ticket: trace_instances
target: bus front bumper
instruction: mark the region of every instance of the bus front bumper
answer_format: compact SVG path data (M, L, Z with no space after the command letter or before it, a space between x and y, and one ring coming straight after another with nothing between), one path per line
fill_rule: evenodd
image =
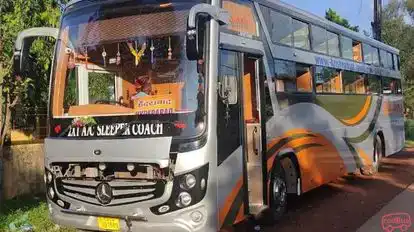
M62 226L79 229L97 231L103 229L98 226L98 217L107 218L119 219L120 231L130 231L132 232L136 231L161 232L165 231L172 232L182 232L205 231L214 231L213 227L208 230L207 225L208 216L206 208L204 205L200 205L187 209L175 212L171 214L160 217L158 217L156 221L150 220L142 216L125 216L105 214L94 212L79 212L67 210L62 210L58 207L53 202L49 202L49 209L52 220ZM193 216L200 214L204 216L201 218Z

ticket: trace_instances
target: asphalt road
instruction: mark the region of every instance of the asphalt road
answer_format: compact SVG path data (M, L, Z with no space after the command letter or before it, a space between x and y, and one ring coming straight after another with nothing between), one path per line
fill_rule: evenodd
M301 196L289 205L289 209L282 221L270 228L261 228L261 231L268 232L272 231L283 232L289 232L332 231L341 232L356 231L367 221L396 196L414 182L414 148L411 148L397 154L384 159L379 173L375 176L369 177L359 175L355 175L343 177L332 183L320 187ZM255 231L251 223L246 222L235 228L234 231Z

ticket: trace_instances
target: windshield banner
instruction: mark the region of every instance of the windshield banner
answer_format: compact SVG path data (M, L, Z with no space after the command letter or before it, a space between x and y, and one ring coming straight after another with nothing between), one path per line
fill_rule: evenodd
M83 118L67 119L55 119L51 129L51 137L85 138L86 137L153 137L174 136L179 135L188 127L184 127L180 123L180 126L174 126L179 125L177 122L153 121L142 120L138 121L126 117L122 118L113 117L112 120L104 119L97 120L91 117L81 117ZM128 122L109 122L121 119L123 119Z

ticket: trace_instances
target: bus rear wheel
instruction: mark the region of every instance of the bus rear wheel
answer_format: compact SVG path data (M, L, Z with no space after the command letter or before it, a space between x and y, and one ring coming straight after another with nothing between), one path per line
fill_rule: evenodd
M376 173L380 170L379 169L381 162L382 157L384 157L384 145L380 136L378 135L377 135L374 142L374 154L373 159L374 157L373 164L373 169L374 173Z
M381 159L384 155L384 145L380 136L378 134L375 138L374 143L373 155L373 159L372 164L366 167L361 168L361 172L363 175L370 176L374 175L374 174L378 173L381 162Z

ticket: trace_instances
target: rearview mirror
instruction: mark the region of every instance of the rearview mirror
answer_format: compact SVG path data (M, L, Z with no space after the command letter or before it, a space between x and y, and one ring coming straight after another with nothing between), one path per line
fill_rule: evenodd
M225 104L233 105L237 104L238 100L238 86L237 77L235 76L226 75L221 78L219 86L219 94Z
M13 67L15 75L20 75L27 66L28 64L27 58L29 54L31 45L32 45L33 41L39 37L52 37L57 39L58 35L58 29L56 28L40 27L42 28L31 28L20 32L15 42L14 52L13 59Z
M197 60L203 58L204 37L206 26L206 22L211 18L219 22L220 25L228 24L229 20L229 13L223 9L218 7L207 4L198 4L191 8L188 18L186 38L186 52L188 60Z

